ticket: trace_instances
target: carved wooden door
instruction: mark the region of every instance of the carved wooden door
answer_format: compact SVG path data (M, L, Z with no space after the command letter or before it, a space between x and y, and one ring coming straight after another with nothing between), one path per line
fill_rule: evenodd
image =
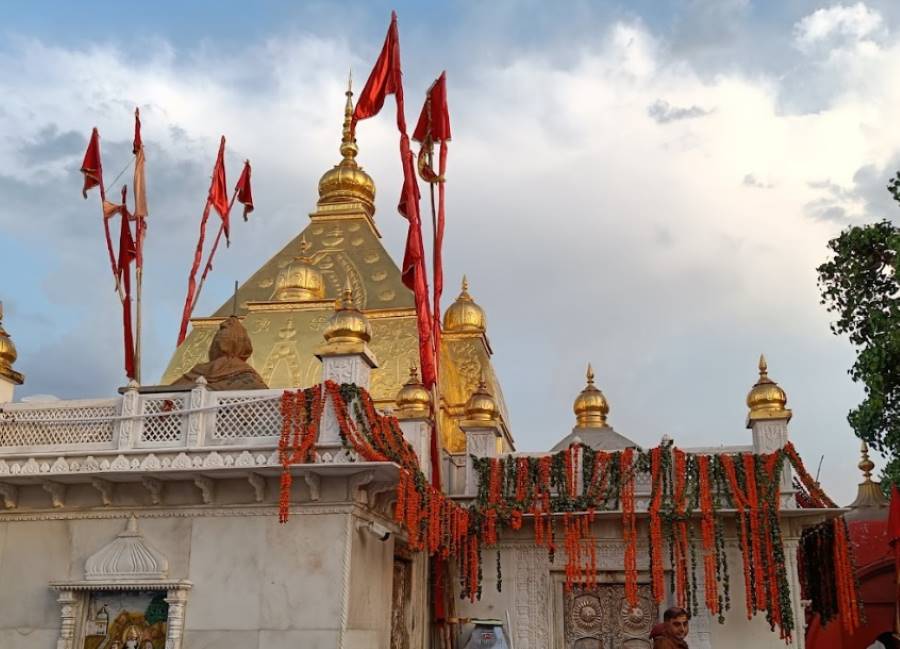
M412 615L410 608L411 588L411 562L395 556L393 567L391 637L390 649L410 649L411 644L410 640Z
M639 585L637 606L631 607L625 597L624 585L618 584L603 584L591 589L573 588L570 592L564 593L564 628L566 649L651 649L649 635L653 624L657 617L657 606L652 602L649 585Z

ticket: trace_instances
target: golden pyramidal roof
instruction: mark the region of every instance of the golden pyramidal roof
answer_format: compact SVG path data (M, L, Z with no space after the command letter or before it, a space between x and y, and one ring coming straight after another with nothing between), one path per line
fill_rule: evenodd
M316 356L333 317L348 318L352 313L335 314L335 302L349 285L352 296L352 310L364 314L368 327L369 345L379 363L372 373L370 391L378 406L395 408L398 395L409 378L410 362L418 358L418 340L413 293L402 283L400 270L384 246L374 220L375 183L356 161L360 149L351 131L352 91L348 89L344 111L340 162L324 174L320 182L317 207L303 230L237 288L237 312L252 340L254 352L248 361L271 388L294 388L319 383L322 365ZM472 302L481 315L478 326L451 327L444 333L440 364L440 400L439 425L445 447L454 452L465 450L465 438L457 423L465 417L465 405L483 377L496 402L508 449L513 448L506 424L508 417L500 386L490 361L492 353L485 329L483 310ZM232 314L231 297L210 317L195 317L186 340L175 351L160 382L166 385L206 358L209 344L221 321ZM459 299L469 297L465 289Z

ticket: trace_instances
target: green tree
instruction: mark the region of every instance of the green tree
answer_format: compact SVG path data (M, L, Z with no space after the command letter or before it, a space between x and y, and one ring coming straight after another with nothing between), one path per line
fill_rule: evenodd
M856 360L849 372L852 380L863 384L865 399L848 414L848 421L856 435L887 456L889 460L882 473L883 486L887 489L892 481L900 485L900 280L897 275L900 262L900 229L887 220L871 224L849 227L827 244L834 257L817 268L822 304L838 318L830 325L835 335L847 335L857 352ZM888 189L900 203L900 172L889 182Z

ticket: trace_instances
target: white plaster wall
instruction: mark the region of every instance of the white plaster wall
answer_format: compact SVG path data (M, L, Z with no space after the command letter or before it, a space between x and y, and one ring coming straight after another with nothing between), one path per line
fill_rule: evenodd
M348 506L334 506L293 514L288 523L282 526L271 508L243 515L223 515L222 509L207 516L167 516L156 510L153 518L137 517L146 541L169 558L169 578L193 581L185 612L184 648L247 649L334 649L341 645L341 625L346 622L343 647L387 648L389 644L393 542L382 543L367 533L357 531ZM60 623L56 593L47 587L50 582L82 579L85 560L124 529L126 510L119 517L0 522L0 649L55 649ZM344 560L350 557L353 577L345 598L349 606L342 621ZM351 531L352 553L344 552Z

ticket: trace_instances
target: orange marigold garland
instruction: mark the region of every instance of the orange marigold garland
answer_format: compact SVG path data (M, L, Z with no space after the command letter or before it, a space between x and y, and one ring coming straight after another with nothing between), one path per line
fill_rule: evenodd
M394 520L405 528L410 548L444 558L457 557L463 594L474 601L481 596L481 548L497 543L500 525L520 529L526 514L534 517L535 542L554 554L554 513L561 513L566 553L566 587L592 588L596 583L596 544L591 532L595 509L622 511L626 600L637 602L637 551L635 499L635 473L650 473L649 529L651 586L655 601L664 600L663 520L670 522L676 601L696 607L696 558L691 509L698 506L704 585L703 604L713 614L728 610L728 576L722 525L717 514L721 499L735 508L743 563L748 617L761 610L784 638L790 638L793 620L779 521L781 468L786 459L796 471L814 507L835 507L809 475L792 445L767 455L692 455L664 446L644 452L633 449L607 453L576 444L552 456L495 458L477 462L480 494L469 512L429 485L395 418L378 413L368 392L356 386L328 382L303 391L283 393L281 400L282 427L277 450L282 469L278 519L287 521L292 480L290 465L313 461L321 414L326 405L333 407L343 444L365 461L394 462L400 466ZM861 610L853 573L852 553L844 522L828 521L831 558L824 563L833 565L835 608L847 630L859 626Z
M637 574L637 536L636 532L634 468L634 448L629 448L622 451L620 458L620 474L622 479L621 494L621 500L623 523L623 536L625 543L624 555L625 589L626 599L631 606L636 606L638 601Z

